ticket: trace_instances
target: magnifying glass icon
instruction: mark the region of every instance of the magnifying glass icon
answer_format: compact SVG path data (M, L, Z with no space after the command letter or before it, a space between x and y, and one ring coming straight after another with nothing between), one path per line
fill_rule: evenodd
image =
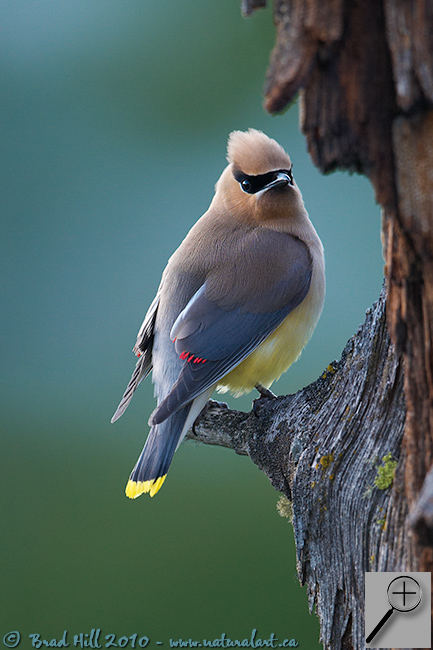
M387 590L387 595L389 603L391 607L382 618L366 639L366 643L370 643L377 634L382 628L391 616L395 610L402 612L408 612L413 610L420 604L422 597L422 591L419 583L413 578L409 576L399 576L391 581Z

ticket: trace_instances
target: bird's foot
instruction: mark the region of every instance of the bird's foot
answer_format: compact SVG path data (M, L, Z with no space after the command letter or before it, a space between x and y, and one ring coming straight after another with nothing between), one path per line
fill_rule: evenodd
M195 429L196 425L201 419L204 415L209 414L213 412L217 412L222 410L222 409L226 410L229 408L227 403L219 402L215 400L209 399L197 417L191 428L192 433L196 436L196 431Z
M264 404L266 400L275 399L276 395L271 391L260 384L256 384L255 388L256 388L260 395L259 397L253 401L253 411L256 416L259 417L261 408Z
M260 398L258 399L265 398L269 399L276 398L276 395L270 390L266 388L260 384L256 384L255 386L256 390L260 393Z

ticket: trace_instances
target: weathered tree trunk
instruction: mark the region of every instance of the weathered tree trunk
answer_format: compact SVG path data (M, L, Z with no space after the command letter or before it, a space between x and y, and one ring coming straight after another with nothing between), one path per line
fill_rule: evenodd
M340 362L329 367L318 381L294 396L259 401L254 414L241 414L222 409L206 415L195 428L200 439L233 447L240 453L247 453L269 476L274 486L293 499L293 514L300 579L308 584L310 603L317 602L324 648L363 648L363 590L364 570L408 570L433 571L433 91L433 0L273 0L277 36L265 87L265 107L271 112L282 111L300 90L302 127L312 159L321 170L350 169L369 176L383 210L382 230L388 294L386 309L388 328L394 348L390 344L384 329L384 295L368 317L363 329L350 341ZM388 451L400 459L392 491L370 490L380 460ZM266 4L267 0L242 0L245 15ZM405 424L402 390L404 364L404 393L407 409Z
M367 314L365 323L348 343L339 362L332 362L318 380L295 395L257 399L251 413L232 411L222 404L212 403L196 423L188 438L232 448L238 453L247 455L266 473L274 487L285 494L291 502L297 552L297 568L301 584L307 583L310 608L316 603L324 648L364 648L364 571L399 570L415 564L407 531L407 505L404 493L404 456L401 452L405 415L403 388L403 369L388 336L385 315L385 289L380 299ZM384 457L389 456L400 461L394 484L378 480Z
M383 235L389 295L387 313L391 337L405 361L407 416L403 443L407 452L405 492L409 508L414 507L433 461L433 113L433 0L276 0L277 43L273 53L266 88L266 105L269 111L280 111L298 90L302 89L302 129L306 135L310 153L317 166L325 172L340 167L365 173L373 183L378 201L383 206ZM420 570L432 570L432 548L424 546L427 532L422 539L414 536L414 555L419 558ZM428 529L427 520L417 525Z

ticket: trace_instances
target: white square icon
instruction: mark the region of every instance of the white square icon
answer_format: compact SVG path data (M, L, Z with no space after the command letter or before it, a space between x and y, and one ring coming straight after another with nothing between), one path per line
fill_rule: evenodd
M405 573L385 572L365 573L365 628L366 648L431 648L431 574L416 572Z

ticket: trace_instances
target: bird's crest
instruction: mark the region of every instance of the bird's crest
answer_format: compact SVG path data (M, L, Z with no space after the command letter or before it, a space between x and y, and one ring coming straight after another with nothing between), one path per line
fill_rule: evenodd
M290 169L291 163L289 156L279 144L274 139L270 138L260 131L254 129L250 129L246 132L240 131L233 131L229 136L227 152L227 159L236 168L249 175L260 175L278 169Z

